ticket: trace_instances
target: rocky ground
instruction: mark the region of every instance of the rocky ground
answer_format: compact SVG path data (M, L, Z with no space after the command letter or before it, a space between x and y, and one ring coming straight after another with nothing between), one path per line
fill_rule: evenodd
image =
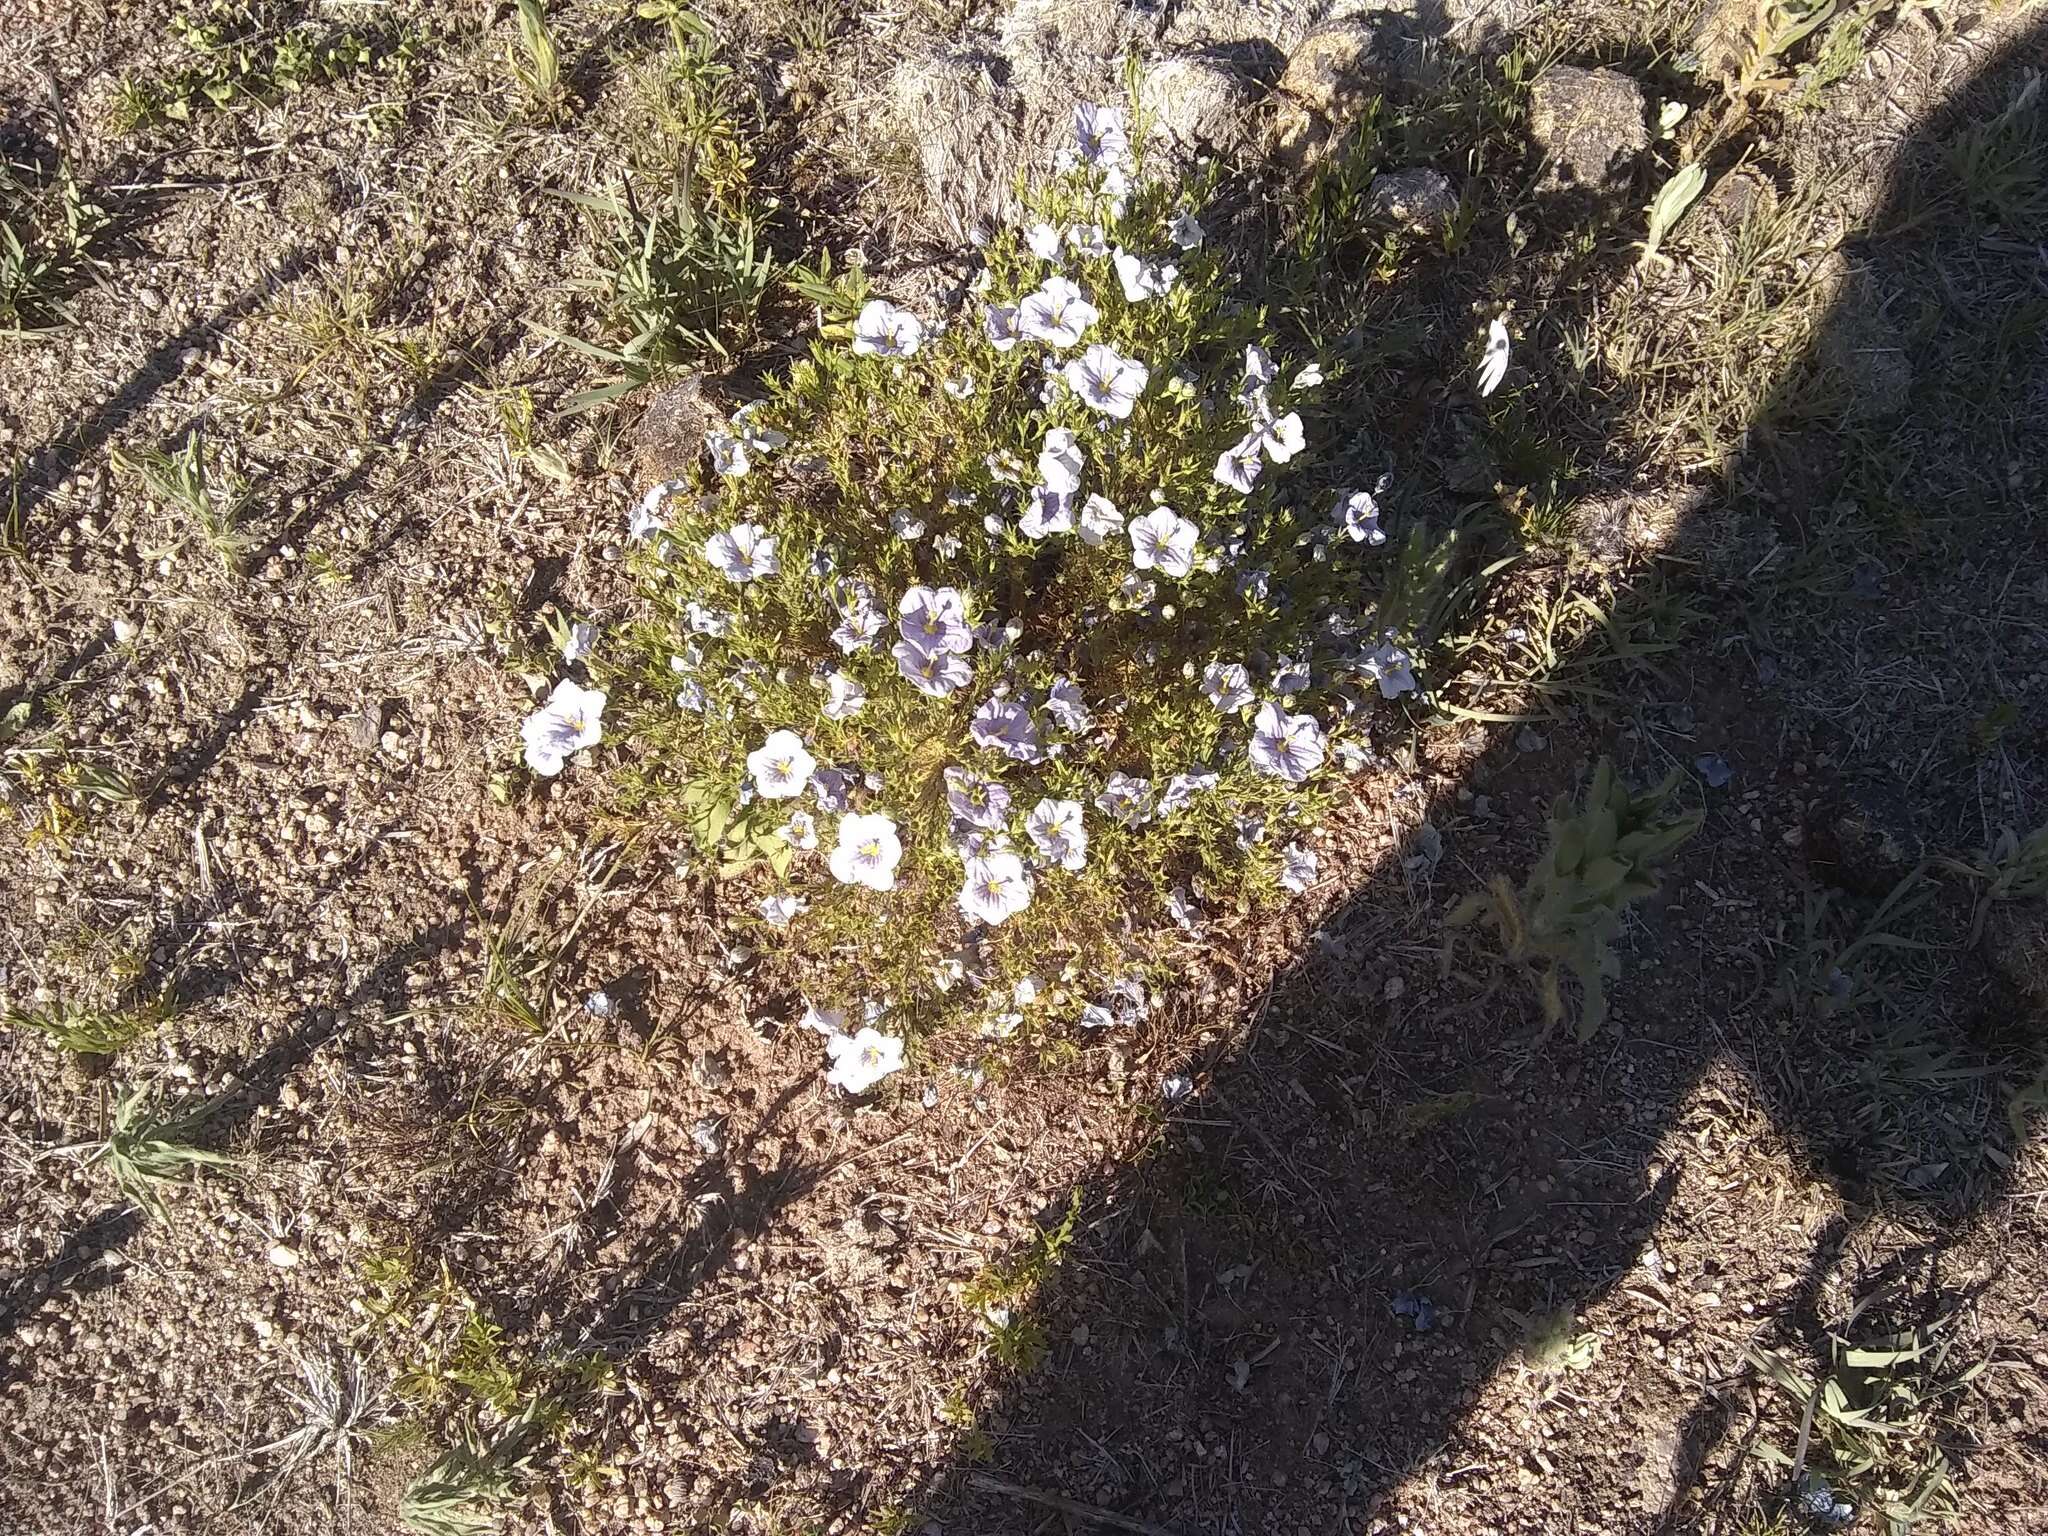
M0 1192L0 1526L25 1532L369 1531L414 1530L856 1531L1752 1531L1805 1529L1788 1463L1827 1478L1866 1530L1915 1502L1928 1528L2026 1533L2048 1497L2042 1148L2016 1113L2043 1060L2042 874L1999 843L2043 824L2048 740L2047 387L2039 22L2022 7L1863 5L1762 68L1737 27L1671 8L1450 4L777 7L711 13L744 182L784 257L860 247L891 292L936 297L1080 96L1114 92L1131 47L1174 155L1227 167L1221 198L1280 209L1372 97L1395 125L1351 281L1387 288L1365 349L1388 383L1361 435L1391 446L1426 516L1518 519L1520 556L1434 660L1435 684L1325 833L1321 881L1297 904L1187 940L1181 991L1141 1031L1028 1052L947 1041L869 1100L828 1090L789 999L733 946L693 853L618 820L598 772L538 784L517 763L549 614L628 617L623 521L665 448L641 410L561 414L605 369L560 338L592 333L593 219L572 199L674 150L660 21L600 0L551 8L564 83L539 105L506 62L515 19L488 6L265 7L225 105L172 88L213 8L41 4L0 33L0 135L14 220L66 162L107 220L80 271L0 338ZM1704 825L1626 928L1608 1027L1579 1042L1448 911L1541 852L1549 805L1605 753L1639 784L1674 770ZM116 1189L104 1145L144 1086L174 1143L218 1155L139 1201ZM1479 431L1461 348L1479 302L1512 316L1520 438ZM1728 127L1699 205L1648 257L1641 211L1707 119ZM117 1051L66 1050L25 1020L67 1001L142 1029ZM734 367L774 367L809 331L804 305L777 297ZM145 462L198 432L212 488L197 510ZM290 75L272 43L298 25L339 62ZM1378 230L1414 225L1429 253L1381 265ZM184 107L142 123L128 80Z

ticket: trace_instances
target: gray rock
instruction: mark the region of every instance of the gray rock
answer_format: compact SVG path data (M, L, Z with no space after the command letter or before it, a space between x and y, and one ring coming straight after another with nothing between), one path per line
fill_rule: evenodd
M1274 152L1283 163L1298 167L1314 163L1333 145L1343 130L1374 98L1395 95L1423 78L1428 69L1428 40L1442 29L1414 0L1401 3L1359 9L1314 28L1291 50L1278 85L1281 107L1274 128Z
M1254 141L1253 122L1264 91L1256 81L1228 63L1202 55L1176 55L1149 67L1140 80L1139 101L1154 138L1178 159L1208 152L1233 159L1250 149Z
M653 393L632 433L632 449L641 484L650 485L678 476L703 454L705 433L724 419L728 411L708 377L694 373Z
M1635 81L1613 70L1557 66L1545 73L1532 87L1529 113L1530 135L1546 157L1545 185L1551 188L1572 187L1608 191L1627 183L1638 157L1649 145L1645 98Z
M1374 216L1426 235L1438 235L1447 229L1459 210L1459 198L1446 177L1431 169L1413 169L1377 175L1368 191L1368 204Z

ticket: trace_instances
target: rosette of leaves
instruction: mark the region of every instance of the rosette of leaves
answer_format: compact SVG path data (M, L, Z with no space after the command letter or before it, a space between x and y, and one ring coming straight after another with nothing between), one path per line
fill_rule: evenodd
M1702 813L1668 814L1680 776L1675 771L1654 789L1633 792L1604 757L1598 762L1583 804L1575 808L1568 796L1560 796L1552 808L1547 851L1519 888L1497 875L1485 893L1468 896L1447 918L1452 929L1465 927L1483 916L1495 927L1504 959L1526 968L1533 978L1548 1027L1568 1017L1563 974L1576 978L1582 995L1576 1034L1583 1041L1599 1031L1607 1016L1606 982L1619 973L1613 945L1628 907L1658 889L1657 868L1700 827Z

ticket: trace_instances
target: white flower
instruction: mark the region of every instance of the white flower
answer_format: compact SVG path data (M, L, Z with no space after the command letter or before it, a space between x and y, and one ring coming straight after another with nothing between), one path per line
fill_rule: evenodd
M857 354L869 354L889 358L904 358L914 355L923 341L924 328L915 316L883 300L875 299L864 305L856 321L852 349Z
M828 866L834 878L844 883L863 885L878 891L893 891L902 850L895 823L889 817L878 814L845 814L839 818L837 845L829 857Z
M736 478L746 475L752 465L746 447L741 439L719 431L711 431L706 434L706 447L711 457L714 469L721 476Z
M1320 364L1312 362L1303 366L1297 373L1293 382L1293 388L1297 390L1309 390L1320 386L1324 381L1324 374Z
M1183 211L1174 218L1168 228L1169 238L1182 250L1194 249L1202 243L1205 233L1203 227L1192 211Z
M1249 753L1252 762L1260 771L1291 783L1301 783L1324 760L1325 740L1322 729L1312 715L1287 715L1277 703L1270 701L1263 705L1255 719Z
M1019 520L1019 531L1028 538L1041 539L1052 534L1071 531L1074 525L1072 495L1041 486L1032 489L1030 502Z
M853 1036L836 1035L828 1039L826 1048L833 1065L826 1075L826 1082L852 1095L864 1094L883 1078L904 1067L904 1041L899 1037L884 1034L871 1026L865 1026Z
M1027 246L1033 254L1044 260L1057 260L1061 250L1061 231L1049 223L1041 221L1032 224L1025 229L1024 235Z
M1105 233L1101 226L1093 224L1076 224L1067 229L1065 237L1067 244L1079 255L1086 258L1098 258L1109 254L1109 247Z
M1256 344L1248 344L1245 353L1245 386L1249 389L1270 384L1277 376L1277 367L1267 350Z
M809 1029L829 1038L842 1034L846 1018L844 1010L830 1008L822 1009L806 1001L806 1012L798 1020L799 1027Z
M1159 506L1129 522L1128 531L1132 547L1133 566L1138 570L1156 569L1167 576L1181 579L1191 573L1198 532L1194 524L1181 517L1171 507Z
M985 332L994 349L999 352L1007 352L1016 345L1020 337L1018 325L1018 310L1016 306L988 306L984 318Z
M1291 412L1264 425L1259 434L1259 445L1275 463L1285 463L1304 447L1304 438L1302 424L1298 413Z
M757 415L766 406L766 402L757 400L744 405L733 413L732 423L741 441L749 451L756 453L771 451L787 445L788 435L776 429L755 424Z
M1084 1027L1097 1029L1115 1026L1117 1021L1114 1016L1106 1007L1090 1002L1082 1007L1078 1021Z
M1099 494L1090 494L1080 506L1078 518L1079 535L1083 543L1091 547L1099 547L1110 537L1122 531L1124 527L1124 516L1111 501Z
M629 539L643 542L669 526L662 516L671 497L687 489L684 481L665 481L651 488L629 516Z
M972 678L972 666L963 654L945 649L926 650L909 640L901 640L891 649L902 676L922 692L934 697L945 697L967 684Z
M1050 685L1045 705L1046 711L1062 729L1070 733L1079 733L1087 730L1091 722L1091 716L1078 686L1066 676L1058 676Z
M976 383L971 375L962 374L947 378L942 384L943 391L950 397L957 400L964 400L972 397L976 390Z
M1137 303L1166 294L1173 288L1178 276L1178 268L1170 264L1149 264L1134 255L1120 249L1115 252L1113 263L1127 301Z
M1017 854L999 851L966 860L964 881L957 902L966 918L994 926L1029 907L1034 885Z
M1178 1102L1191 1096L1194 1091L1194 1085L1191 1078L1183 1074L1172 1074L1161 1078L1161 1090L1163 1098L1169 1103Z
M1260 448L1260 434L1255 432L1246 436L1219 456L1212 474L1217 481L1242 493L1250 493L1258 478L1262 467Z
M606 700L605 691L587 689L567 679L558 683L545 703L522 723L526 766L542 777L555 777L572 754L602 741L601 719Z
M675 702L678 707L689 712L702 713L707 708L708 696L702 684L694 680L686 680L678 690L675 696Z
M815 819L809 811L799 809L792 812L788 820L780 830L780 834L790 847L801 850L813 850L819 845Z
M731 631L734 620L730 613L705 607L692 599L686 606L685 617L692 632L720 639Z
M1112 772L1103 793L1097 796L1095 806L1112 819L1128 827L1137 827L1151 817L1154 797L1153 786L1149 779L1127 776L1121 772Z
M572 665L582 660L592 653L596 644L598 632L595 625L589 622L578 621L572 625L562 647L563 663Z
M1167 910L1176 923L1184 928L1193 929L1200 925L1201 912L1186 887L1178 886L1168 893Z
M1489 396L1504 379L1509 364L1510 336L1501 318L1497 317L1490 322L1485 350L1477 372L1478 391L1482 397Z
M1054 277L1046 280L1038 290L1024 298L1019 306L1017 324L1021 334L1044 342L1056 348L1063 348L1076 344L1085 332L1099 317L1099 312L1084 296L1074 283L1064 277Z
M1355 542L1381 545L1387 541L1387 534L1379 525L1379 508L1375 498L1370 492L1360 490L1340 494L1333 514L1348 538Z
M1111 347L1099 343L1089 346L1081 358L1069 361L1062 372L1066 382L1089 407L1117 419L1126 419L1149 381L1149 369L1139 361L1121 356Z
M1221 712L1234 713L1252 702L1254 696L1250 686L1247 670L1243 664L1214 662L1206 668L1203 680L1203 691L1213 706Z
M1020 762L1034 762L1042 760L1045 754L1039 740L1036 726L1029 711L1016 701L1003 697L991 697L979 707L970 723L970 735L977 744Z
M898 509L890 514L889 519L892 535L906 542L914 542L924 534L925 528L924 522L907 509Z
M1365 660L1361 669L1367 677L1376 681L1384 698L1391 699L1404 693L1416 691L1417 685L1412 671L1413 657L1390 640L1377 647Z
M1071 872L1084 868L1088 841L1080 801L1041 799L1027 818L1026 831L1041 857Z
M1263 817L1240 815L1234 821L1237 845L1241 851L1249 851L1256 845L1264 840L1266 829Z
M763 745L747 755L746 764L761 796L766 799L786 799L801 795L817 763L796 732L786 729L779 729L770 733Z
M1189 804L1197 793L1203 793L1215 788L1219 781L1219 774L1208 770L1194 770L1184 774L1175 775L1168 783L1166 790L1159 800L1157 812L1160 816L1172 815Z
M1290 892L1301 893L1316 879L1319 869L1319 862L1316 854L1299 843L1293 843L1283 850L1280 883Z
M1142 577L1136 570L1126 573L1119 583L1118 592L1125 600L1137 608L1150 605L1156 597L1156 583Z
M1083 451L1073 431L1065 428L1055 428L1047 433L1037 463L1039 478L1046 489L1065 495L1078 492L1083 464ZM1099 350L1091 347L1090 352Z
M1123 111L1118 106L1083 102L1075 108L1074 120L1076 141L1083 161L1091 166L1121 165L1129 158L1130 149Z
M808 904L802 899L793 895L784 894L766 897L759 904L759 910L764 920L774 927L786 927L795 916L806 910Z
M705 544L703 553L707 561L734 583L741 584L780 573L779 560L775 553L776 539L750 523L742 522L723 532L713 535Z
M825 718L836 721L849 719L861 712L867 700L867 694L863 685L847 673L834 671L827 678L827 699L822 710Z
M950 560L956 557L963 546L959 536L951 533L944 533L933 536L933 548L942 559Z

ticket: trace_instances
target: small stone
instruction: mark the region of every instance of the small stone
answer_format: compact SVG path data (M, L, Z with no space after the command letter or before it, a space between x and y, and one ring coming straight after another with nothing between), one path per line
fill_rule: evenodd
M118 643L125 644L134 640L140 632L140 625L134 621L125 617L117 617L112 622L111 628L114 640Z
M301 1258L295 1249L282 1243L272 1244L267 1251L268 1261L276 1267L288 1269L298 1267Z
M1374 179L1368 192L1368 205L1374 216L1425 235L1440 235L1449 227L1459 211L1459 198L1446 177L1432 169L1416 169L1382 174Z
M367 703L360 711L346 717L344 724L348 739L353 746L366 753L377 751L382 733L383 715L381 706Z

